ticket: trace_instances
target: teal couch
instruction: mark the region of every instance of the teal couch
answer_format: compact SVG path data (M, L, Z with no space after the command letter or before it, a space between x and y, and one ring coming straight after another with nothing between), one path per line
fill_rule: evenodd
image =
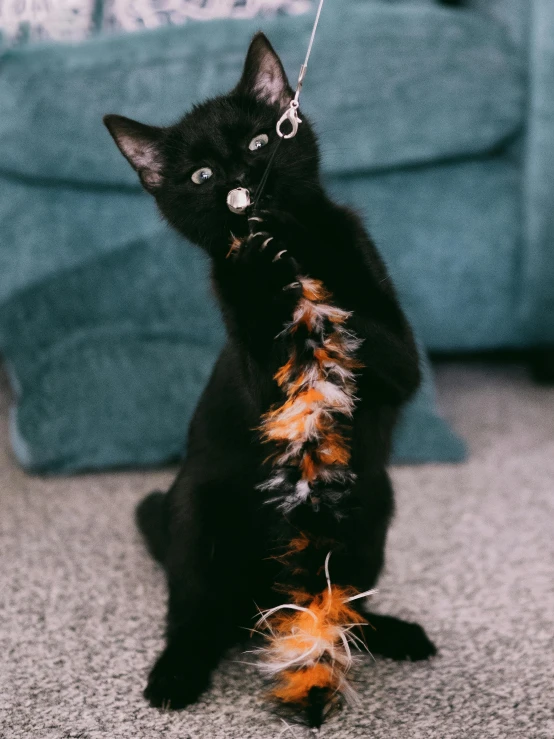
M113 111L159 125L174 121L192 103L231 86L236 82L250 35L260 26L269 34L293 79L301 62L313 18L309 16L248 21L212 21L124 36L98 36L78 46L48 45L6 50L0 54L0 345L16 395L11 428L13 446L21 463L32 470L59 471L134 464L157 464L178 455L183 448L187 421L222 341L221 326L209 294L204 258L169 232L100 124L102 114ZM479 0L460 10L414 1L345 0L327 3L302 101L321 135L325 179L338 199L360 208L388 263L405 306L427 348L437 350L464 350L554 343L554 95L554 7L550 0ZM432 387L428 373L426 386L407 414L397 439L397 460L460 459L464 449L433 410Z

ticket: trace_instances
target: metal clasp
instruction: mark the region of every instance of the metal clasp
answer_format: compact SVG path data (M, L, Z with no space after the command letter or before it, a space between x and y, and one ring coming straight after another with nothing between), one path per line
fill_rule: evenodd
M299 102L294 98L290 104L289 108L285 112L279 120L276 127L277 134L282 138L286 139L290 139L296 136L298 131L299 126L302 122L298 115ZM292 131L288 134L283 133L282 126L286 121L289 121L292 127Z

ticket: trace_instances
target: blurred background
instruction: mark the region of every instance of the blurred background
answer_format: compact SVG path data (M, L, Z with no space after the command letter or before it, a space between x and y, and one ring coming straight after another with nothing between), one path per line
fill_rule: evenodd
M251 35L262 27L282 58L293 85L302 63L314 18L316 0L0 0L0 356L2 364L0 477L8 618L18 629L3 632L21 668L8 684L15 689L8 736L46 735L45 726L78 728L82 737L151 736L153 730L180 731L174 718L153 716L140 703L140 680L132 679L138 651L145 666L154 653L164 591L133 533L132 506L151 486L167 487L186 444L186 426L224 338L202 255L170 233L102 125L102 115L115 112L153 124L172 124L194 103L235 86ZM400 503L382 601L389 611L414 606L443 650L439 668L420 667L419 689L392 668L361 678L380 710L359 709L356 721L375 737L457 737L462 720L469 736L554 736L549 704L552 594L551 490L554 468L554 6L550 0L326 0L301 104L320 135L324 180L336 199L358 208L386 260L422 347L424 386L403 417L396 437L393 472ZM229 667L237 709L221 726L199 709L190 715L191 737L261 737L261 729L246 718L246 700L254 689ZM412 734L397 723L406 690L414 699ZM119 706L105 724L114 693L132 696L134 719ZM229 683L222 677L211 698L224 714L229 701ZM31 687L40 698L40 713L21 709ZM345 717L332 736L357 736ZM27 633L40 648L40 661L25 649ZM66 715L84 700L90 708L68 722ZM422 685L437 698L426 710ZM98 639L105 640L108 657L97 654ZM135 627L142 636L120 644ZM68 641L64 623L80 634ZM47 677L58 659L58 678ZM266 736L277 736L269 721Z
M313 21L313 3L305 0L5 0L0 7L2 49L0 83L0 347L12 386L11 443L18 462L31 471L51 472L163 463L182 454L188 420L222 343L222 329L208 290L204 258L168 232L130 167L115 149L100 121L104 113L115 112L153 124L173 124L192 104L236 85L250 36L262 26L281 55L292 82L296 79ZM543 380L554 379L554 273L552 185L554 178L554 105L552 101L554 13L546 0L475 0L449 3L436 0L347 0L326 5L302 102L320 134L325 182L337 199L359 209L383 254L423 346L435 356L498 350L526 350L521 358ZM407 412L397 436L395 461L455 461L464 457L464 444L436 413L431 375L426 366L426 387Z

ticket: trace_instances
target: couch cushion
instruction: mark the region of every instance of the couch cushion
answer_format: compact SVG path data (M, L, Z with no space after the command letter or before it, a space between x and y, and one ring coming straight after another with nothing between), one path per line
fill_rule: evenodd
M153 198L135 188L80 188L72 186L43 186L22 178L0 176L0 314L2 303L21 290L52 275L77 266L107 252L114 251L131 241L160 231L160 219Z
M522 47L526 47L529 41L531 20L535 13L535 0L464 0L464 5L482 14L487 17L491 17L504 26L515 43Z
M322 136L325 170L334 173L353 173L483 153L498 145L522 126L524 103L522 60L500 25L476 13L425 6L383 5L353 0L347 4L336 3L326 6L302 99ZM102 114L116 112L159 125L175 121L192 103L232 87L237 81L250 36L261 25L271 38L294 81L302 60L313 18L310 14L293 19L289 17L249 21L227 20L195 23L124 36L98 37L78 46L56 45L9 50L0 57L0 172L82 184L136 185L135 175L117 152L101 123Z
M523 220L521 189L521 169L514 157L498 155L407 171L389 172L373 177L349 177L331 178L331 191L339 199L368 214L368 226L389 266L391 274L404 305L428 350L440 351L464 351L529 345L530 333L522 327L520 317ZM536 331L541 333L548 322L547 315L534 312Z
M224 336L219 316L209 295L205 261L200 252L174 236L132 243L114 254L103 255L80 267L62 272L19 293L2 306L0 317L0 349L6 358L17 399L12 415L12 444L21 463L29 469L53 472L130 465L155 465L180 456L184 448L187 426L222 343ZM397 461L454 461L463 458L465 447L436 413L430 369L424 367L425 385L405 414L396 438L395 457Z

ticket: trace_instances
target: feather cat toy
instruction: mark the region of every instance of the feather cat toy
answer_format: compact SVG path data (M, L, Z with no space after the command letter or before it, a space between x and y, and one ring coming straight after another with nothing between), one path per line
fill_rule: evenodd
M386 270L358 215L330 200L320 180L317 141L307 117L299 115L299 96L309 56L302 67L296 93L291 89L281 62L265 35L259 33L250 44L240 82L230 93L204 102L170 127L149 126L115 114L104 118L109 131L170 225L209 255L212 280L227 330L227 339L191 421L184 466L168 493L152 492L137 508L138 523L151 554L165 567L169 593L165 647L152 668L144 694L151 706L180 709L194 703L210 684L211 674L229 647L244 641L247 626L264 636L257 663L272 682L272 697L281 705L304 712L310 725L317 728L339 698L356 699L348 674L356 647L396 659L426 659L436 650L420 626L393 617L359 612L363 598L372 593L383 565L386 534L393 511L393 491L386 469L397 413L416 390L420 378L416 345Z
M361 342L345 325L351 314L333 305L331 296L319 280L299 277L301 295L291 321L284 330L288 359L274 377L285 398L264 416L261 433L273 450L270 457L273 468L271 476L259 488L273 496L268 501L289 516L299 505L306 508L302 527L288 544L286 552L280 558L284 566L280 586L290 598L290 603L276 607L262 614L257 627L266 629L269 645L262 651L263 669L277 680L272 694L281 702L306 707L311 724L317 726L335 695L341 693L350 698L356 695L345 678L353 660L351 650L365 644L352 630L366 623L349 603L374 592L358 593L354 587L332 585L329 569L332 548L341 546L334 520L324 528L319 520L322 506L328 508L336 522L350 515L349 494L356 477L350 467L350 425L356 400L355 371L361 367L355 356ZM324 590L313 589L314 574L321 569L322 543L331 549L325 559L326 586Z

